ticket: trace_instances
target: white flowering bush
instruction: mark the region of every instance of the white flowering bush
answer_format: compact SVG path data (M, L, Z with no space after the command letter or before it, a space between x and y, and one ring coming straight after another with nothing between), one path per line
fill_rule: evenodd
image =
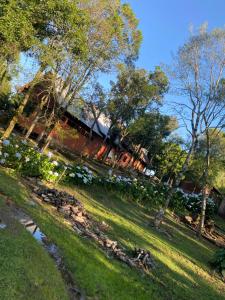
M158 206L160 202L161 204L163 199L159 195L158 191L158 187L152 184L151 182L147 181L143 181L136 178L132 178L123 176L118 176L114 175L112 177L110 173L109 176L100 178L97 181L99 185L103 185L108 189L115 190L121 193L127 198L136 202L151 203L151 207Z
M15 138L10 140L3 140L2 147L0 151L0 164L3 166L14 169L24 175L32 177L39 177L46 180L50 181L54 181L58 180L61 176L63 172L63 167L60 166L58 162L52 160L50 155L45 155L39 152L32 147L28 145L26 141L21 141Z
M89 185L93 183L95 178L95 177L92 171L86 166L74 165L76 166L70 167L69 167L67 171L67 175L65 180L70 183L75 184L87 184Z
M19 145L15 140L14 142L8 139L9 140L4 140L2 143L2 147L0 151L0 163L1 165L5 165L12 168L17 169L20 167L21 163L22 155L22 151L20 143Z
M13 139L3 141L2 146L0 150L0 165L10 168L14 169L19 172L23 175L33 177L39 177L48 181L53 182L61 180L75 184L92 184L95 177L90 169L86 166L69 166L65 164L60 163L53 158L53 153L49 152L45 155L46 154L41 153L36 149L28 145L26 141L21 141L15 138Z
M202 195L201 193L197 194L193 193L185 193L182 189L178 188L177 188L172 198L171 204L172 208L181 209L186 209L192 213L196 214L200 214L201 213ZM209 198L207 200L206 213L206 217L210 218L215 214L216 210L216 205L213 199Z

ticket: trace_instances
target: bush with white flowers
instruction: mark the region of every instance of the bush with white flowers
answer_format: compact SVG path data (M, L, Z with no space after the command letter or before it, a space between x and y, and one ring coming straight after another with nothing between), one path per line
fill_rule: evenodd
M89 185L93 183L95 178L94 174L93 173L87 166L82 166L76 165L72 167L70 167L68 168L66 181L71 183L74 184L82 184Z
M19 142L16 140L15 139L11 140L7 139L2 142L2 147L0 153L0 164L4 166L11 167L9 168L17 169L21 167L21 163L23 158L24 147L27 146L21 142Z
M178 188L177 188L171 200L170 207L177 210L183 210L185 209L190 212L196 214L200 214L201 212L202 197L202 193L197 194L195 193L185 193L182 189ZM207 199L206 213L206 217L211 218L215 213L217 208L215 202L210 198Z
M123 194L123 196L130 200L137 201L135 202L151 203L151 207L154 207L159 205L163 201L162 197L159 197L158 192L158 187L152 183L148 181L144 181L136 178L132 178L124 176L118 176L109 174L109 176L100 178L96 181L98 184L102 186L102 184L106 188L111 190L115 190Z
M97 184L103 186L108 189L111 189L120 192L129 199L146 203L151 203L152 207L165 204L169 189L168 185L158 184L156 185L148 181L132 178L125 176L118 176L114 175L109 171L108 176L102 177L98 177L86 166L76 165L70 166L60 163L53 158L53 154L49 152L45 155L27 144L26 140L19 140L17 137L12 139L3 140L0 152L0 165L17 170L19 172L23 175L34 177L38 177L51 182L55 182L60 180L72 184L86 185ZM170 204L170 208L176 210L182 210L186 209L193 213L200 213L202 196L201 194L185 194L181 189L177 189L173 195ZM207 204L206 215L210 217L214 214L216 206L213 200L209 198Z
M46 180L51 181L56 181L60 178L64 168L60 166L58 162L51 159L53 155L45 155L41 153L32 147L28 145L28 143L24 140L20 141L19 139L13 138L15 139L5 140L2 143L2 147L0 151L0 163L2 166L14 169L24 175L32 177L39 177Z

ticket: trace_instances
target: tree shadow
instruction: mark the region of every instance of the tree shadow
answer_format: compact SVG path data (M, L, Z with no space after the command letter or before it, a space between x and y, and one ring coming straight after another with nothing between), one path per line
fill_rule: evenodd
M215 248L206 241L199 241L191 230L169 218L168 217L164 226L171 233L173 237L171 241L167 236L148 226L148 222L154 217L148 215L142 210L140 206L123 201L118 205L117 201L110 199L106 199L100 193L96 193L93 201L93 192L87 191L81 194L90 201L90 197L96 210L91 212L98 218L103 218L112 228L110 235L118 240L123 246L132 248L134 246L139 246L144 247L155 252L157 251L166 256L167 252L163 250L163 245L170 248L175 253L177 257L169 257L175 267L176 271L171 269L169 273L172 271L173 275L170 274L171 280L183 288L186 286L187 293L184 299L188 299L188 293L195 290L199 285L205 298L201 298L201 294L199 294L200 299L216 299L215 294L222 299L224 299L219 291L215 291L215 287L209 288L210 281L215 281L209 273L209 269L207 263ZM164 264L163 260L157 257L164 272L169 269L169 264ZM190 266L188 267L181 263L179 263L179 256L180 256L189 261ZM205 292L204 292L207 286L209 297L207 298ZM148 237L144 236L143 231L148 231ZM160 240L160 242L156 245L153 241ZM184 275L179 274L179 269L183 271ZM132 228L132 223L137 228ZM164 282L169 279L165 278ZM109 214L105 214L107 210ZM201 275L198 274L200 271Z

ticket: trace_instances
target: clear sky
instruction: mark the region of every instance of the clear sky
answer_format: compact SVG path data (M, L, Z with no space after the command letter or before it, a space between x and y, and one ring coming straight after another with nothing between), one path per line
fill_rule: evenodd
M149 70L153 70L155 66L163 64L170 64L171 60L171 54L176 52L179 47L182 46L189 36L189 29L191 24L196 29L206 21L208 24L208 28L223 27L225 26L225 0L127 0L126 2L131 5L139 21L139 27L143 34L143 41L140 52L139 58L137 62L137 66ZM174 95L167 94L165 98L165 104L162 110L163 113L173 114L167 103L174 99ZM178 134L185 135L184 129L180 129Z
M190 24L197 28L204 22L208 22L209 29L217 27L225 27L225 0L126 0L132 7L139 21L139 27L143 34L143 41L138 62L138 66L146 68L150 70L161 63L169 63L171 59L171 52L175 52L185 41L188 37Z

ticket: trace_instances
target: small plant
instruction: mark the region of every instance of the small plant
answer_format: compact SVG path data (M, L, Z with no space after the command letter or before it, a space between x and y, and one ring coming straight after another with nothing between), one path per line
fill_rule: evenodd
M213 260L211 262L212 267L217 271L221 273L224 279L225 279L225 249L221 249L217 251L214 256Z

